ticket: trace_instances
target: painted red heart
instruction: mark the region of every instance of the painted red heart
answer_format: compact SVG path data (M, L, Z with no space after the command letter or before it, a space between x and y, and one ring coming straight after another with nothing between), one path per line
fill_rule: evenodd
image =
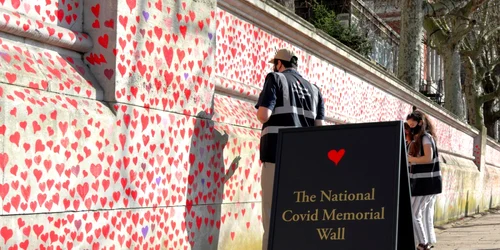
M9 191L9 184L5 183L6 184L0 184L0 198L5 199L5 198L7 195Z
M103 35L98 38L99 45L100 44L103 48L107 48L108 46L109 40L109 36L106 34Z
M12 84L16 81L17 77L17 75L13 73L7 73L9 72L5 73L5 75L9 83Z
M328 158L337 165L343 157L345 153L345 151L344 149L340 149L339 151L334 150L330 150L328 153Z
M96 5L91 7L91 10L92 12L95 16L97 18L99 17L100 9L100 5L98 4Z
M12 0L11 3L12 7L14 7L14 9L18 9L20 5L20 0Z
M132 14L132 10L136 7L136 0L128 0L126 1L129 8L130 8Z
M109 79L107 80L111 80L111 77L112 79L114 73L113 69L105 69L104 72L105 76Z
M5 167L6 167L9 160L9 155L6 153L0 153L0 169L3 171L5 171Z
M13 235L13 230L10 229L5 226L1 228L0 233L3 239L4 239L4 243L6 244L6 243Z

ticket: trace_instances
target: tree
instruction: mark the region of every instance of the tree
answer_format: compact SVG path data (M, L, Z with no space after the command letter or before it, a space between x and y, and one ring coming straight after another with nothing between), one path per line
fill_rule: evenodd
M474 14L473 17L477 24L477 28L468 34L461 45L460 54L465 71L464 92L466 100L468 112L468 123L481 130L486 124L489 136L495 136L496 132L496 122L500 117L500 112L495 112L500 94L500 76L493 71L500 63L500 47L499 43L500 20L496 17L499 10L499 6L500 0L488 0L483 7Z
M440 0L436 1L428 0L374 0L376 4L386 3L387 4L399 4L401 11L401 21L400 42L398 66L398 77L418 91L421 78L421 65L422 45L421 40L425 29L430 47L435 48L440 55L443 56L444 65L445 99L445 107L460 118L465 120L465 105L463 100L462 89L460 83L460 63L458 47L466 34L472 29L473 25L467 19L484 0Z
M483 111L484 115L484 124L487 129L488 135L495 139L500 141L500 137L499 126L497 125L500 120L500 70L500 36L497 32L496 39L490 43L492 49L488 51L483 55L483 59L485 63L490 65L491 71L485 72L485 77L482 83L485 93L489 94L496 93L496 96L492 99L484 103Z
M445 69L445 107L463 119L466 106L468 111L467 120L471 125L480 128L486 126L488 130L488 135L498 139L500 123L500 99L497 94L500 90L500 66L497 61L500 54L500 41L498 33L494 33L500 29L500 15L499 0L424 0L422 9L412 8L412 4L419 4L414 0L374 0L374 4L381 6L386 5L401 6L402 12L402 26L401 33L400 54L409 55L408 51L418 51L415 43L407 42L405 36L412 34L417 38L419 33L419 27L408 22L409 18L405 18L406 13L411 12L412 16L424 15L423 27L425 28L429 47L435 48L444 59ZM400 78L409 83L416 88L415 78L420 74L420 69L416 67L418 59L408 60L414 56L406 56L405 60L399 59ZM487 20L483 18L479 24L482 29L473 31L478 15L473 16L477 11L491 18ZM464 86L462 90L460 75L461 65L463 65L466 72ZM465 93L467 105L464 105L462 91ZM485 7L485 2L489 4ZM488 47L481 50L484 46Z
M313 14L310 21L316 28L323 31L343 44L361 54L365 56L368 56L372 49L372 46L369 41L366 37L361 35L357 28L353 26L346 27L337 20L336 15L333 10L328 9L326 6L313 0L312 10L313 8Z
M489 9L492 17L488 23L497 28L496 33L492 33L491 40L483 55L483 59L486 64L490 65L489 71L485 72L485 77L483 81L483 87L486 93L492 93L497 92L500 87L500 34L499 30L500 22L500 15L498 15L500 8L500 1L496 0L487 9ZM497 95L494 99L484 103L483 111L484 115L484 122L487 129L488 135L496 140L500 141L500 96Z
M463 98L460 76L461 64L464 60L460 60L460 47L464 39L475 26L475 21L472 17L476 10L481 7L486 0L471 0L465 1L447 0L443 0L432 4L427 2L424 10L428 11L424 18L424 27L427 32L429 46L433 47L443 58L444 69L445 97L445 108L452 112L460 118L465 120L465 104Z

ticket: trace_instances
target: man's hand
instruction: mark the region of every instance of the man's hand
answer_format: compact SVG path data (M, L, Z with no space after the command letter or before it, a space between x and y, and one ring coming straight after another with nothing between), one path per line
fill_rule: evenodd
M314 125L317 126L324 126L324 120L315 120Z

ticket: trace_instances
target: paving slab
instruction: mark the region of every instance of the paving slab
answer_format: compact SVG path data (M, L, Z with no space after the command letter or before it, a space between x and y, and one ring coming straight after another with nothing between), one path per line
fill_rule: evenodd
M481 217L470 219L463 222L454 223L451 227L444 227L447 228L443 230L439 229L436 229L436 236L438 241L435 245L435 250L500 250L500 209L493 209Z

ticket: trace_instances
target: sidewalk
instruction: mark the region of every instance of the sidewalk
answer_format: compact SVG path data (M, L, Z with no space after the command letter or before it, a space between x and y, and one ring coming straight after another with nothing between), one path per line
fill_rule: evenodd
M500 209L495 209L484 215L477 218L467 219L465 221L454 223L450 228L444 229L436 229L436 236L438 241L435 245L435 250L500 250Z

